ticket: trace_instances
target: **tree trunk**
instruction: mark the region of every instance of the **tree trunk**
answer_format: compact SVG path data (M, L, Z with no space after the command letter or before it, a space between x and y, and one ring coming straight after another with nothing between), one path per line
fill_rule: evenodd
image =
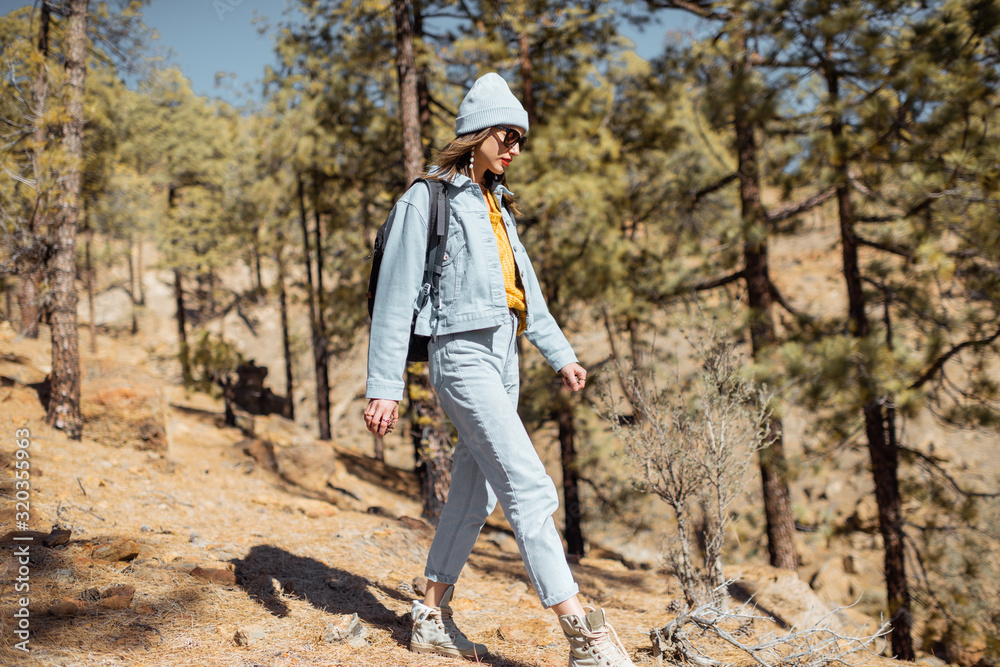
M312 269L312 252L305 200L304 185L301 173L297 177L297 194L299 205L299 218L303 244L303 251L304 266L307 282L307 296L313 355L313 365L316 378L317 394L319 394L320 377L321 373L319 361L322 357L322 341L319 329L316 289ZM323 425L320 417L320 436L323 437ZM322 399L317 395L317 405L322 406ZM318 409L318 415L322 414L322 410Z
M88 300L90 350L93 354L97 352L96 333L96 318L95 299L94 276L95 272L92 261L91 249L93 234L93 230L88 228L86 231L85 254L85 261L86 285Z
M753 123L749 118L748 101L745 97L751 67L745 56L745 34L739 30L736 35L737 52L741 54L732 67L732 74L741 92L734 107L734 126L740 178L741 213L744 243L744 271L750 315L750 334L753 357L756 361L774 345L773 301L768 259L768 232L765 214L760 198L760 177ZM792 515L786 475L787 465L783 449L781 420L771 417L771 428L776 437L773 443L759 452L758 460L761 474L770 564L775 567L797 571L798 559L794 541L794 519Z
M884 397L877 384L863 365L858 369L863 401L863 412L878 510L880 531L884 544L884 573L886 582L888 611L892 629L891 642L893 654L897 659L913 661L915 656L912 638L913 622L906 570L901 493L898 476L899 452L895 434L895 414L891 397ZM831 114L830 131L834 149L834 165L842 250L842 262L848 297L849 332L856 338L866 338L870 332L854 227L854 212L851 200L847 158L845 154L842 116L836 111ZM836 109L839 102L839 77L832 61L825 59L824 72L832 107ZM888 424L883 405L883 398L889 407Z
M40 199L36 216L32 216L29 223L29 237L34 244L38 229L49 230L52 223L48 200L49 181L44 156L48 142L48 128L45 117L48 87L47 69L49 50L49 35L51 8L50 0L41 0L37 49L41 60L32 91L33 104L37 118L34 131L35 175ZM40 314L39 287L42 280L44 257L33 251L26 254L26 258L18 263L18 289L17 296L20 314L20 334L26 338L38 339Z
M297 175L297 194L299 206L299 218L304 250L303 256L304 260L304 268L306 276L307 296L312 336L315 345L316 330L316 321L315 290L312 271L312 253L309 235L303 183L301 175Z
M137 244L136 269L136 273L138 292L138 305L145 306L145 296L143 276L143 264L142 257L143 243L141 237Z
M870 401L863 409L879 517L880 531L884 544L884 563L889 619L892 625L891 645L894 657L901 660L915 660L912 638L913 621L910 605L909 589L906 575L902 507L898 476L898 447L886 429L886 421L881 404ZM889 427L894 433L894 423Z
M5 318L12 323L14 322L13 305L12 297L10 287L7 280L3 279L3 288L5 304Z
M425 363L408 364L406 376L407 399L410 406L410 434L414 449L416 471L420 485L423 503L422 516L436 526L451 483L451 459L454 449L454 444L445 426L445 416L434 396Z
M80 369L78 343L75 245L79 213L83 146L84 111L83 105L86 65L85 58L88 0L69 0L66 37L66 104L67 118L63 126L63 142L66 158L59 195L59 202L53 235L54 251L50 265L52 358L51 393L47 410L47 423L67 432L70 438L78 440L82 437L83 422L80 407Z
M579 475L577 467L577 454L575 446L575 433L573 399L572 394L555 397L557 407L555 415L559 431L561 468L564 490L565 536L568 554L582 556L584 551L584 543L580 521L582 510L579 493ZM551 309L560 305L558 280L546 281L545 300ZM546 227L543 233L542 246L547 246L552 243L549 232ZM561 386L555 391L564 391Z
M567 552L569 556L580 558L584 557L585 545L581 527L582 509L579 492L579 475L576 464L577 456L575 445L575 418L572 402L560 401L556 416L561 455L562 481L565 519L564 526L564 538L567 544Z
M423 147L423 157L425 163L429 162L435 150L431 124L430 101L431 103L426 67L417 66L417 100L421 143ZM414 37L422 39L424 34L423 27L423 15L421 9L421 4L419 0L413 7L413 29Z
M451 480L451 458L454 446L445 424L445 416L438 403L430 382L427 363L407 366L406 379L410 421L410 431L413 444L416 470L420 481L423 504L422 516L436 524L447 495ZM424 79L423 95L419 91L421 75L415 64L414 41L423 25L419 11L411 0L393 0L396 43L396 61L400 100L404 169L404 178L407 185L421 175L424 157L421 139L421 118L429 122L429 100ZM375 443L376 455L384 444L377 438Z
M131 321L131 333L134 337L138 332L137 310L136 295L136 276L133 262L134 254L134 240L131 236L129 239L128 254L129 286L130 307Z
M632 373L640 396L649 396L650 372L650 365L645 346L641 339L640 324L635 318L629 317L626 323L626 327L629 333L632 359ZM634 423L639 424L645 419L645 415L637 403L633 401L633 415ZM630 388L628 394L632 393Z
M320 440L331 440L329 382L329 356L325 331L325 312L323 275L324 271L324 254L319 194L319 175L314 172L312 181L316 266L316 343L314 347L314 356L316 372L316 390Z
M393 0L396 44L396 60L401 110L404 175L406 183L410 184L420 175L423 161L421 142L417 86L418 78L414 54L414 29L411 17L412 7L412 0Z
M571 397L566 397L559 405L556 416L559 431L565 519L564 526L564 537L567 543L567 553L572 556L583 557L585 549L585 544L582 532L582 506L579 493L579 473L577 467L577 454L575 446L575 415ZM533 65L530 48L530 41L526 33L521 33L518 40L522 96L522 103L528 116L529 125L537 125L537 108L534 96ZM550 281L545 300L552 306L558 303L558 281ZM519 365L524 363L521 351L521 338L518 339Z
M256 288L258 303L263 295L264 289L262 279L261 257L260 255L258 243L255 243L253 248L254 262L254 268L256 280Z
M234 407L234 392L231 377L227 374L221 384L223 388L224 406L224 422L226 426L236 427L236 417Z
M20 314L20 335L34 339L38 338L38 326L40 317L39 308L39 292L36 272L28 269L18 275L18 289L17 298Z
M294 393L293 360L291 349L288 321L287 294L285 285L286 279L285 263L283 257L283 248L284 236L280 231L278 236L279 246L275 253L275 258L278 271L278 283L283 353L285 369L286 394L287 418L294 420Z
M178 356L181 366L183 382L185 387L193 385L193 377L190 362L189 348L186 333L186 315L183 292L183 275L179 269L174 269L174 288L177 324L178 328L179 352Z
M672 508L677 521L678 539L677 551L673 552L673 564L675 568L675 574L680 580L687 605L693 609L697 607L704 601L700 599L702 595L703 586L695 571L691 549L691 530L688 524L689 520L687 511L683 503L673 503Z
M214 269L210 268L205 276L207 288L206 291L206 301L208 314L206 319L214 317L217 312L217 307L215 299L215 281Z
M527 33L522 33L519 37L519 55L522 84L522 103L528 115L529 124L534 126L537 122L536 107L533 92L533 65L531 60L530 45L529 39Z

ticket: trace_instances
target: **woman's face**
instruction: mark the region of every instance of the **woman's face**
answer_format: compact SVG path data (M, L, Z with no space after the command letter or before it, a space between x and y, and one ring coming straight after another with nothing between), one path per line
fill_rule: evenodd
M502 175L515 157L520 154L520 142L516 140L524 135L523 129L513 126L504 126L502 127L494 127L488 136L476 149L474 154L476 166L481 165L495 174ZM508 147L505 142L512 144Z

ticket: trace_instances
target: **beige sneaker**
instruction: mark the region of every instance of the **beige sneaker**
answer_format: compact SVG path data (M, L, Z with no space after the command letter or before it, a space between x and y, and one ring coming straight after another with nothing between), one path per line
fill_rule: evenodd
M566 615L559 617L560 624L570 644L569 667L634 667L634 666L612 626L606 622L603 609L595 610L591 607L584 607L591 610L586 616Z
M457 627L452 618L452 609L448 606L454 590L452 586L444 595L438 607L429 607L418 601L414 601L411 615L414 623L410 643L410 650L417 653L432 653L447 656L476 659L484 657L488 654L486 646L471 642Z

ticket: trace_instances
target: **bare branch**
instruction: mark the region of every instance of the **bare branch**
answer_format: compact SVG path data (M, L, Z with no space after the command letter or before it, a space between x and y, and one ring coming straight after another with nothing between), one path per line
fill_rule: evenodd
M827 619L844 611L844 606L834 609L814 627L789 632L784 635L755 644L744 642L733 633L721 627L726 622L766 619L752 614L741 614L724 611L715 603L707 603L691 611L685 610L663 628L650 631L654 656L660 659L666 657L676 662L688 661L703 667L709 667L720 664L704 655L695 647L685 628L694 625L701 633L710 632L751 657L760 667L775 667L780 664L804 664L810 667L816 667L836 662L845 663L850 656L859 653L876 655L875 644L890 633L890 623L884 623L872 634L851 636L822 625Z
M602 306L601 310L610 347L611 347L611 357L616 360L621 359L618 355L615 337L611 325L610 317L606 307ZM636 399L634 395L630 390L630 385L624 367L619 363L615 363L615 368L622 388L630 404L635 405Z

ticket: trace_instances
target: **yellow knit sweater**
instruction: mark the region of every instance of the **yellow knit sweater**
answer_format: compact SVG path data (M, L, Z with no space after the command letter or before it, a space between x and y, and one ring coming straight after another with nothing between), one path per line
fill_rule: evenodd
M519 317L518 336L526 330L526 312L527 308L524 288L517 270L512 250L499 205L492 192L488 191L486 196L490 208L489 215L493 231L496 238L505 284L508 307L517 310Z

